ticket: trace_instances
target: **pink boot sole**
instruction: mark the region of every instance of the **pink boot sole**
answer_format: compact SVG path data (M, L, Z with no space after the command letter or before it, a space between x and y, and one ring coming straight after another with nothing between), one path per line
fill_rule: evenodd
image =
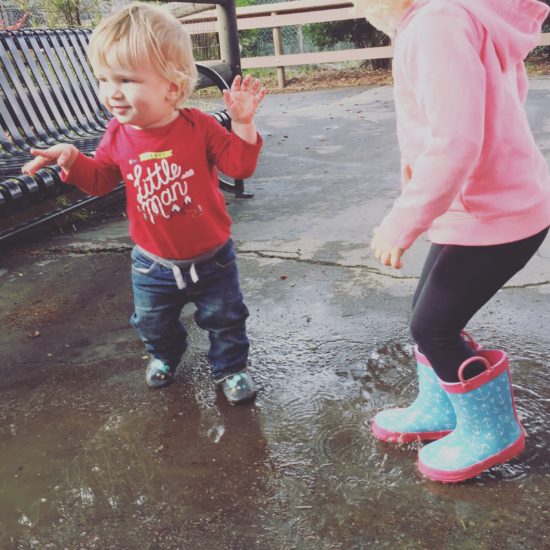
M491 456L481 462L460 470L451 471L439 470L431 468L418 461L417 466L420 472L426 477L432 480L447 483L457 483L474 477L491 467L497 464L501 464L508 461L522 453L525 447L525 434L522 432L519 438L512 444L497 454Z
M385 442L400 443L408 443L418 441L427 441L439 439L449 434L452 430L437 431L429 432L406 432L402 433L389 431L379 426L373 421L372 428L373 435L378 439Z

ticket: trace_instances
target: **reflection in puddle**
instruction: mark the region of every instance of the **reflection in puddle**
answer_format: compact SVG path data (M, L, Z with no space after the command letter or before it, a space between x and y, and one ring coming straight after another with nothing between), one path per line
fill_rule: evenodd
M355 543L359 540L340 528L352 518L357 532L372 533L372 542L382 546L408 538L413 548L415 537L419 536L423 547L432 545L452 545L466 535L472 545L484 545L496 540L520 539L515 530L517 512L521 505L544 507L540 483L546 474L546 459L550 446L542 425L548 414L548 372L541 378L542 364L531 359L515 361L513 368L519 412L528 434L527 449L521 457L507 464L498 466L470 481L459 485L445 485L429 482L415 470L417 444L397 446L379 442L370 434L370 421L377 411L390 406L406 406L416 395L415 370L411 347L390 343L373 350L344 341L312 356L310 342L295 338L292 356L282 354L281 364L273 368L280 376L267 375L263 383L270 387L263 398L265 408L271 410L264 421L264 430L270 442L279 472L280 494L285 495L289 508L295 503L312 503L317 510L307 517L321 530L336 533L334 541ZM288 383L288 367L289 359L292 363L292 384ZM393 533L383 529L389 520L394 527ZM429 510L428 518L416 512L421 509ZM337 506L318 506L331 501ZM345 521L338 514L348 516Z
M178 548L182 541L216 547L216 533L228 524L236 530L229 540L245 540L243 548L317 547L342 548L377 546L450 547L462 543L464 535L474 548L498 541L521 541L518 510L540 510L546 507L548 439L545 428L549 404L549 373L529 355L512 362L519 413L528 433L527 449L521 457L458 486L431 483L416 472L416 444L399 447L379 442L370 434L370 420L382 407L407 405L416 394L412 348L390 342L373 350L357 342L336 338L327 346L295 332L277 340L255 333L255 361L270 368L253 370L261 390L255 406L239 408L226 405L213 388L204 359L190 361L189 369L178 372L176 384L163 392L147 391L132 371L99 374L108 377L99 385L96 372L82 372L79 379L66 379L64 390L46 382L28 393L25 403L12 391L1 404L2 434L0 521L2 547L56 548L60 545L102 548L118 545L141 549L143 540L154 541L168 548ZM113 406L110 379L125 386L124 399ZM542 517L536 521L542 538L545 527ZM95 385L82 385L82 381L93 374Z

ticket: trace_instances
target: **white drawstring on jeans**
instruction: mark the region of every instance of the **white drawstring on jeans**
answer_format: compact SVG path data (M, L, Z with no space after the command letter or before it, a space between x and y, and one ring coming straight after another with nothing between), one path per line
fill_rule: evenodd
M180 269L176 264L171 264L172 273L173 273L178 289L182 289L186 288L186 285ZM192 266L194 269L194 264Z
M199 280L199 276L195 265L195 261L200 263L211 258L222 248L226 245L227 241L204 254L195 257L189 260L182 260L177 263L160 257L145 250L138 245L134 247L143 255L165 267L171 269L178 289L185 289L187 285L181 271L180 265L182 265L186 268L189 264L189 274L192 282L196 284Z

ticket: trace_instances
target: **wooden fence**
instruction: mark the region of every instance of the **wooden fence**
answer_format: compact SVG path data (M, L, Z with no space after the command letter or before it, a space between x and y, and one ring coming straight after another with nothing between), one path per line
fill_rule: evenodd
M274 55L255 57L241 58L241 65L243 69L270 67L279 67L279 84L284 86L284 66L330 63L345 61L382 59L392 57L393 47L379 47L348 49L306 53L284 54L280 33L281 27L302 25L314 23L359 19L363 17L351 0L295 0L293 1L259 5L237 8L237 30L273 28ZM199 34L219 32L219 28L215 9L185 17L180 20L191 34ZM550 32L542 35L540 45L550 45ZM222 50L221 55L223 60L224 53Z

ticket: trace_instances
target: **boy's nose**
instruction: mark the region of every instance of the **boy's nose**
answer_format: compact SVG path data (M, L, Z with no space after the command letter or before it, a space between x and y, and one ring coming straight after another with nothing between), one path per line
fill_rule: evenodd
M121 96L121 92L120 87L113 83L104 83L101 87L101 91L104 98L109 99L116 98Z
M122 97L122 93L120 89L116 87L113 87L110 92L109 96L112 98L118 98Z

